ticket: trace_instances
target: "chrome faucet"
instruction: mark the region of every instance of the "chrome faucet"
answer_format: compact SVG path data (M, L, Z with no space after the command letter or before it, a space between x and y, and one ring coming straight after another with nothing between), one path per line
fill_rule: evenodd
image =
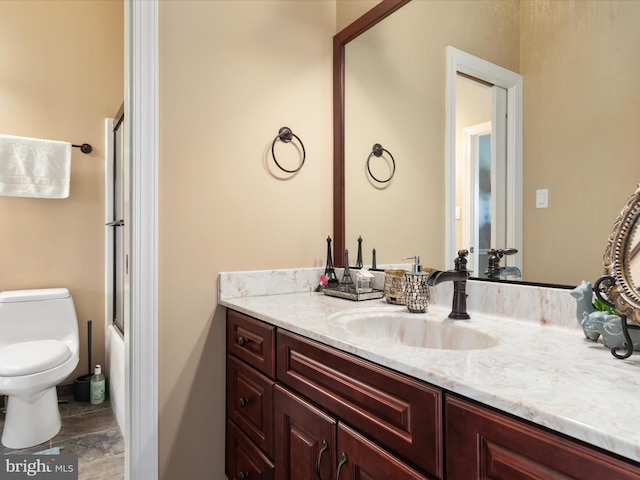
M452 319L469 319L470 317L466 311L466 280L470 277L470 272L466 269L468 250L458 250L458 256L455 260L455 266L454 270L444 271L436 271L430 274L427 283L430 286L435 286L446 281L453 281L453 295L452 310L448 317Z

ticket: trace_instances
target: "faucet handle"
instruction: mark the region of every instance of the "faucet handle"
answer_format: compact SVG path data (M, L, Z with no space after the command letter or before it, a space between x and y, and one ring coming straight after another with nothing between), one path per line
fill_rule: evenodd
M457 271L465 271L467 270L466 266L468 261L466 257L468 256L469 252L469 251L465 249L462 249L458 251L458 256L455 260L454 263L456 272Z
M493 255L499 259L506 255L513 255L519 252L516 248L506 248L504 249L490 249L488 252L489 255Z

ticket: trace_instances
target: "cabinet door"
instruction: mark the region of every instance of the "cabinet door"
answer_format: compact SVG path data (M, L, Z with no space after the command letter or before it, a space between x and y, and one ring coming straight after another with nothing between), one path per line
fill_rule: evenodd
M447 396L445 409L446 421L445 431L446 439L446 478L450 480L545 480L558 479L591 480L600 479L631 480L640 478L640 468L637 466L571 440L455 397Z
M336 424L335 420L309 403L277 384L274 394L274 404L275 436L276 440L275 449L276 480L332 480L335 475L335 456Z
M338 430L338 471L335 480L425 480L429 478L423 475L345 425L340 424Z
M225 472L230 480L274 480L274 466L268 457L253 444L232 421L227 420L226 459L226 467Z

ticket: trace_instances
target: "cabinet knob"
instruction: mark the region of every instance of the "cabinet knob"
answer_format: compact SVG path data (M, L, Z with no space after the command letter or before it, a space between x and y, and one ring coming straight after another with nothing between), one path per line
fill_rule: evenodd
M247 406L250 402L249 403L249 399L244 398L240 398L239 403L240 407L243 408Z
M237 477L238 480L244 480L248 478L249 477L249 473L248 472L244 472L240 471Z
M341 454L341 458L340 462L337 467L336 474L336 480L339 480L341 470L343 466L348 460L347 456L343 451Z
M249 343L249 340L241 336L240 335L237 339L237 344L242 347L243 346Z

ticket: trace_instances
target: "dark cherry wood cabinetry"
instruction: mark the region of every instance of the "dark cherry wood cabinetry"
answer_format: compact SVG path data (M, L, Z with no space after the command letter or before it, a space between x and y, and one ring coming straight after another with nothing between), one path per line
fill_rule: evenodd
M308 480L335 479L337 421L315 406L281 386L277 386L274 397L274 408L275 437L277 441L275 447L275 462L278 466L276 480Z
M383 480L392 479L425 480L439 477L442 466L441 429L441 392L437 389L344 353L271 326L240 313L227 310L227 476L233 480L256 478L286 480L338 480L355 479Z
M227 339L227 352L233 355L271 378L275 378L275 340L276 328L272 326L232 310L227 310L227 327L226 331Z
M273 456L273 417L271 413L273 409L273 390L275 382L271 379L257 372L234 357L230 355L227 361L227 382L229 387L227 391L227 416L237 424L257 446L270 456Z
M548 480L557 479L594 480L598 479L619 480L640 479L640 467L574 441L454 396L447 396L445 409L446 421L445 435L447 444L446 465L446 478L450 480L471 480L476 479L499 480Z
M226 400L227 421L226 460L225 471L230 480L258 479L273 480L275 473L273 461L273 391L275 383L275 328L262 322L227 309L227 381Z
M227 420L226 445L226 474L230 480L273 480L275 477L275 469L272 460L265 455L231 420Z
M389 480L393 479L408 480L426 480L430 478L418 472L365 437L344 424L340 424L338 431L339 462L336 475L336 480Z
M275 462L277 466L276 480L353 480L357 479L378 480L400 479L407 480L427 480L428 477L420 473L398 458L337 419L332 417L284 387L277 386L275 394L276 451Z
M277 331L277 379L287 385L337 417L430 474L439 477L441 473L441 394L440 390L355 357L284 331Z
M227 405L226 474L230 480L425 480L429 479L476 480L635 480L640 479L640 465L476 403L422 382L231 310L227 310Z

